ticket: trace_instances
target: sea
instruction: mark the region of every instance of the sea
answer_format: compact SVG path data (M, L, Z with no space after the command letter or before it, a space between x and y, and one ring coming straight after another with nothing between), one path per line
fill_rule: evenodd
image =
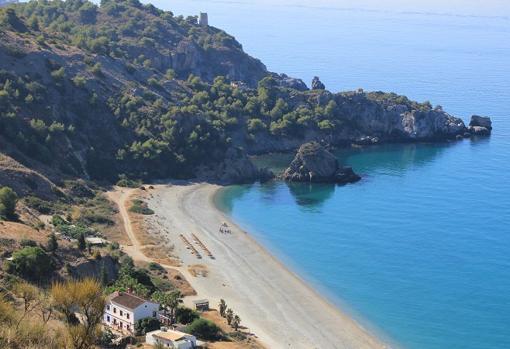
M491 137L446 143L396 144L337 150L336 154L342 163L353 167L363 178L360 182L344 186L313 184L289 184L278 182L227 187L217 197L217 205L302 278L365 326L395 347L415 349L510 349L510 3L503 1L393 1L265 1L175 0L152 2L157 6L185 16L207 11L210 24L223 29L237 38L248 53L264 62L270 70L303 79L308 85L314 76L319 76L329 90L340 91L362 88L366 91L392 91L419 101L429 101L467 122L473 113L492 117L494 131ZM293 154L276 154L256 158L257 163L281 170L290 162Z

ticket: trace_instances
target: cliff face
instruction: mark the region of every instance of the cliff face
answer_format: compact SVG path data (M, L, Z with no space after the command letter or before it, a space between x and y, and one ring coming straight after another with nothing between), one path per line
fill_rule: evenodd
M244 183L248 183L260 180L261 181L265 181L273 178L274 176L270 170L266 169L260 169L256 167L246 154L243 149L231 147L226 152L223 160L209 165L210 166L200 166L195 173L200 180L211 181L216 181L223 184Z
M396 141L453 139L455 136L463 134L466 130L464 122L459 118L454 117L445 112L439 107L420 106L404 101L388 101L384 100L379 104L372 94L357 93L355 94L344 94L341 98L348 119L354 124L359 131L361 136L377 137L381 140L387 140Z
M301 144L312 141L324 142L334 146L341 146L353 144L366 145L387 142L403 142L453 140L471 133L462 120L447 113L439 107L434 108L427 104L422 104L409 100L405 97L389 93L378 92L368 93L361 91L337 93L316 90L304 92L300 94L284 92L279 96L289 102L290 108L313 112L316 105L321 106L327 110L331 105L336 123L330 128L309 128L296 137L289 135L279 137L266 133L258 133L257 138L243 144L249 151L256 154L268 152L283 151L291 151L297 149Z

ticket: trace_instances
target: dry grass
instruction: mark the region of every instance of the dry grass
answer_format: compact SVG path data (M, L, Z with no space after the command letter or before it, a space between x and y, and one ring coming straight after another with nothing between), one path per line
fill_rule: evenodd
M254 340L250 339L248 339L248 340L236 342L218 342L208 343L207 346L208 349L263 349L264 347L259 343Z
M25 239L29 239L35 241L39 243L46 243L48 235L46 231L39 231L29 226L20 223L0 221L0 237L6 239L12 239L18 241Z
M178 270L172 269L165 269L167 270L168 278L174 286L176 286L184 296L190 296L198 294L196 292L190 284L185 278Z
M143 246L142 249L143 254L161 264L173 266L179 266L180 264L179 259L172 255L173 251L173 245L170 245L168 240L163 236L155 236L150 230L145 221L146 215L135 213L128 210L128 214L132 229L135 236L139 243ZM128 206L133 200L137 199L144 200L148 194L147 192L139 189L136 189L126 202Z
M128 210L128 213L132 228L135 235L140 244L147 245L155 245L161 242L155 238L145 227L144 220L144 215L140 214L134 213ZM131 198L128 200L131 201Z
M130 240L124 230L123 226L123 222L120 214L121 213L117 212L111 217L114 222L114 224L110 226L106 226L100 231L109 241L116 242L122 245L129 245ZM113 201L109 200L112 205L115 206L117 205Z
M192 276L197 277L201 276L203 277L207 277L208 275L208 271L207 266L200 264L193 264L195 265L190 265L188 266L188 270Z
M176 267L180 266L180 261L171 255L172 250L165 246L156 246L145 246L141 249L143 254L148 257L152 259L157 263Z
M223 341L208 343L207 348L220 349L262 349L265 347L257 341L256 336L250 333L245 329L241 328L240 330L247 338L243 340ZM201 313L201 316L213 322L221 328L223 332L228 333L233 332L233 329L227 324L226 319L221 317L218 311L214 310L212 310L205 312Z

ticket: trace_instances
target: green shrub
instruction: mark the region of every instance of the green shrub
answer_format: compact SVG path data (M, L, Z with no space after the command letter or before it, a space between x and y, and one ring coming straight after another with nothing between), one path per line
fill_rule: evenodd
M20 246L25 247L36 247L37 245L36 241L29 239L22 239L20 242Z
M42 280L48 277L54 269L54 265L52 259L39 247L26 247L13 254L12 266L9 267L12 272L24 278L35 280Z
M185 332L190 333L202 339L207 340L216 340L222 337L221 329L215 324L211 321L203 318L197 318L192 323L187 326Z
M46 247L47 251L52 252L56 251L58 248L58 242L56 237L55 234L51 234L48 239Z
M252 119L248 120L247 125L249 133L250 132L257 132L262 131L267 129L266 125L264 124L262 120L258 119L254 118L256 119Z
M132 201L132 205L129 210L132 212L145 215L150 215L154 214L154 211L148 207L146 203L141 200L136 199Z
M137 180L130 179L125 175L121 174L120 176L119 174L119 179L116 185L121 187L136 188L140 186L141 184L141 182Z
M87 81L86 77L85 77L81 75L78 75L74 77L72 81L76 87L82 88L86 85Z
M66 220L59 215L54 215L52 218L51 223L57 228L63 225L67 225L68 224Z
M98 76L102 76L102 65L100 63L96 63L95 65L90 68L90 70L94 75Z
M63 79L65 76L65 71L64 67L62 67L56 70L51 72L51 76L52 76L54 80L59 81L63 80Z
M48 127L48 131L51 133L61 133L65 131L65 127L63 123L58 123L60 122L53 121L51 125Z
M159 271L165 271L165 269L158 263L154 262L150 262L148 265L148 266L150 270Z
M185 324L189 324L199 318L199 314L195 311L189 308L185 307L178 307L175 312L176 319L178 323Z
M98 212L96 208L92 209L85 209L81 211L81 215L79 221L79 222L87 225L94 224L112 225L115 223L114 222L111 217L103 212Z
M152 87L157 88L161 88L161 86L157 79L153 78L149 78L147 81L148 84Z
M15 219L16 217L15 210L18 198L15 192L11 188L7 187L0 188L0 218L9 219Z
M85 237L94 234L94 230L90 228L83 225L73 225L65 223L66 224L60 224L56 226L57 230L62 234L72 238L77 239L81 236Z
M160 321L154 318L146 318L138 320L135 324L135 331L138 336L144 335L148 332L150 332L156 330L160 328Z

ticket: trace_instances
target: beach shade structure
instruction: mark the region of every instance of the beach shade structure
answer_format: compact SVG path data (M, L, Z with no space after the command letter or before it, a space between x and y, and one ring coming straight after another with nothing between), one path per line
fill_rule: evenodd
M196 311L208 311L209 309L209 301L206 299L202 299L198 300L194 300L193 303Z

